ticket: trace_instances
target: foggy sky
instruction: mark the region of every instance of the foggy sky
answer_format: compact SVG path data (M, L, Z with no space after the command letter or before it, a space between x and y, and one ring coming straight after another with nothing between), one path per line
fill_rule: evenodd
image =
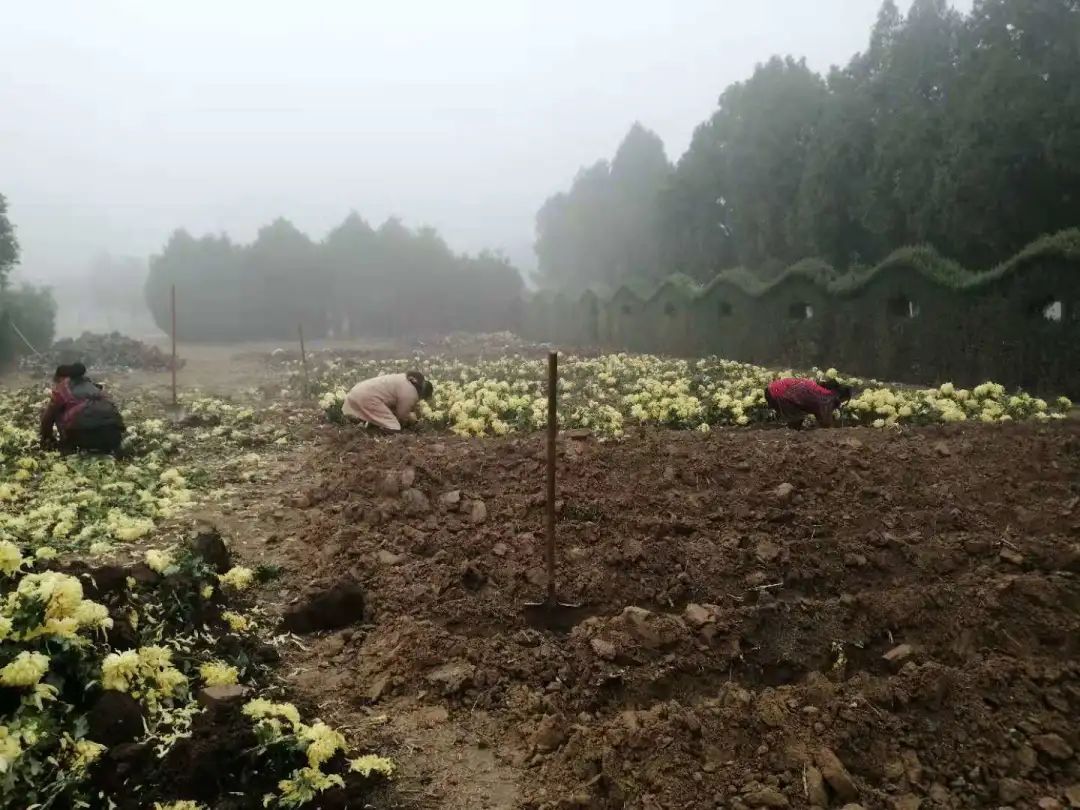
M393 213L412 225L435 225L456 251L502 248L517 264L532 268L533 216L546 197L567 185L579 167L610 155L635 119L660 133L673 160L686 148L694 127L713 112L720 91L774 53L803 56L822 71L865 47L879 0L541 0L376 3L357 0L188 0L182 3L64 0L34 3L9 1L0 14L0 193L6 194L23 249L22 276L43 281L83 271L98 251L144 256L158 250L173 229L182 226L197 234L225 231L242 242L280 214L317 239L354 209L375 225ZM972 0L953 0L966 12Z

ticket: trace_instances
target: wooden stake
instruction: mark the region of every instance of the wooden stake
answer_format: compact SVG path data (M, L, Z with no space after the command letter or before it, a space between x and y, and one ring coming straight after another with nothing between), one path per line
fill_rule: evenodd
M177 338L176 315L176 288L174 283L171 287L171 298L172 354L171 366L172 384L172 405L174 409L178 407L177 382Z
M298 324L298 330L302 363L303 370L304 386L303 395L305 398L310 395L310 388L308 368L304 338L303 333L302 324Z
M553 607L556 602L555 557L555 519L556 473L557 406L558 352L550 352L548 358L548 411L547 434L547 482L546 515L546 556L547 578L547 603Z

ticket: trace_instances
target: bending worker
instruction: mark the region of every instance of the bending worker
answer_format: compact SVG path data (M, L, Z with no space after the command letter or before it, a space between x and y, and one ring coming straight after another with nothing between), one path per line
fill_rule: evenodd
M399 432L403 426L412 424L417 420L412 411L421 399L430 400L433 395L433 386L419 371L411 371L403 374L384 375L362 381L356 385L348 392L342 409L345 416L373 427L392 432Z
M42 446L46 449L59 449L63 454L85 449L90 452L113 453L119 451L125 428L122 416L116 406L104 392L101 386L86 378L86 368L81 362L68 365L61 365L56 370L49 401L42 413L40 428Z
M820 426L831 427L833 423L833 413L852 398L851 387L841 385L832 379L819 382L804 378L783 378L772 381L765 389L765 397L768 404L791 429L801 429L804 420L807 415L813 415Z

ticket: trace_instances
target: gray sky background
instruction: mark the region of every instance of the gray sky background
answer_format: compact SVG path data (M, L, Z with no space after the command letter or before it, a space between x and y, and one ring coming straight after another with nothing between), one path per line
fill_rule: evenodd
M144 256L156 251L176 226L198 233L224 231L247 242L259 226L282 214L317 239L354 209L376 225L389 215L437 227L456 251L501 248L522 266L532 267L533 216L546 197L567 185L579 167L611 154L634 119L659 132L673 160L685 150L694 127L712 112L722 89L774 53L803 56L820 71L864 48L879 0L538 0L460 0L456 2L360 2L356 0L187 0L181 3L111 0L3 1L0 11L0 193L7 195L23 249L23 277L42 281L82 272L98 251ZM965 12L972 0L953 0Z

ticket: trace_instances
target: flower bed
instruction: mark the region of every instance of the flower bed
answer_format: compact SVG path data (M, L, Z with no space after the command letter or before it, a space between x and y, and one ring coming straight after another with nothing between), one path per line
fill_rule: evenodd
M254 796L268 807L299 807L325 791L343 791L352 799L394 766L371 751L348 761L344 737L318 720L307 722L296 707L282 701L271 677L278 647L284 639L250 597L252 585L276 572L230 565L225 544L214 535L202 535L192 543L177 542L176 517L230 478L246 480L257 474L261 456L251 450L287 444L288 433L281 421L219 399L197 398L185 403L186 418L175 424L152 415L161 407L142 397L128 403L125 459L39 452L34 425L44 395L37 388L0 393L0 692L0 807L194 808L245 806L227 795Z
M716 426L744 426L774 419L765 401L764 389L771 380L794 373L713 358L691 361L643 355L612 354L593 358L566 357L560 360L560 420L563 427L591 429L602 435L617 437L630 425L650 425L707 431ZM330 421L341 422L341 409L348 387L367 377L417 367L435 383L434 400L419 406L419 414L430 424L464 435L503 435L510 432L540 429L546 422L545 361L513 357L466 362L436 357L423 361L407 360L345 362L333 359L313 372L322 395L319 404ZM919 390L841 375L833 369L823 372L814 368L809 375L831 377L853 386L856 395L844 410L846 423L878 427L952 422L965 420L998 421L1062 418L1072 406L1064 397L1053 403L1019 392L1010 394L1001 386L989 382L967 391L948 384L932 389Z

